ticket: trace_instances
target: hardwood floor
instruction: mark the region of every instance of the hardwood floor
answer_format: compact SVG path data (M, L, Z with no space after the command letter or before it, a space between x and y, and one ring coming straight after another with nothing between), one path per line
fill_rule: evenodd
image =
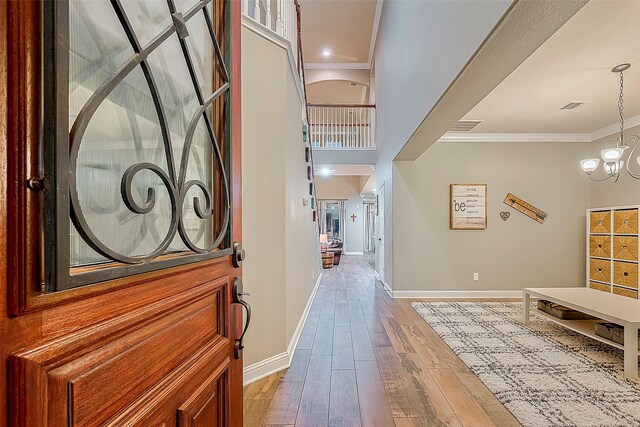
M442 426L521 426L518 422L413 309L409 300L392 299L375 279L373 271L363 257L343 255L341 265L324 271L324 276L300 339L290 368L244 387L244 410L245 426L370 426L393 427Z

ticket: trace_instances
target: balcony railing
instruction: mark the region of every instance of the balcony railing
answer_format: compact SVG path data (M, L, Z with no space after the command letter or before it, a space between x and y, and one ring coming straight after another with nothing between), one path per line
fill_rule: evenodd
M333 105L309 104L310 140L313 148L320 149L375 149L376 145L375 122L375 105Z
M298 28L297 5L295 0L242 0L242 5L243 13L261 24L270 30L283 37L291 43L292 51L297 58L298 52Z

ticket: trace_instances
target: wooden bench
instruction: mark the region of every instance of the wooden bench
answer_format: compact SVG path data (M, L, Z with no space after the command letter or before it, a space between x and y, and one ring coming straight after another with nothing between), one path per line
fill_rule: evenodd
M606 321L618 324L624 327L624 346L596 335L595 334L595 320L561 320L536 309L538 314L562 326L604 343L624 350L624 377L636 379L638 375L638 331L640 327L640 300L633 299L584 287L576 287L574 288L523 288L523 321L525 325L529 325L531 297L551 301Z

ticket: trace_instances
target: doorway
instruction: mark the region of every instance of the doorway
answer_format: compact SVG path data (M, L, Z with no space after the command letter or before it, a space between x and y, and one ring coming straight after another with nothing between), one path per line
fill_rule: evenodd
M326 234L328 241L338 240L344 242L345 238L346 200L319 200L320 214L320 230L321 234Z

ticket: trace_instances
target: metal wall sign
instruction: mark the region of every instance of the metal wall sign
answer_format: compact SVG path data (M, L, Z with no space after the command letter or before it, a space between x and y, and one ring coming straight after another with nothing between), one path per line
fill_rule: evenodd
M70 28L70 14L88 13L76 6L92 2L44 2L45 65L44 100L45 139L43 143L45 291L54 291L230 254L230 141L228 129L230 76L225 64L229 53L228 38L224 31L229 21L228 7L223 8L223 16L215 16L212 0L200 0L185 10L178 10L174 0L167 0L162 8L151 11L145 2L139 2L140 11L132 14L126 1L103 2L113 9L102 18L107 26L111 15L127 46L111 44L97 28L92 32L83 27L92 39L77 41L79 29ZM126 111L126 119L112 123L114 129L124 129L131 134L130 160L118 156L118 161L89 163L83 149L89 138L94 150L115 150L124 142L108 136L110 128L89 131L93 119L102 113L104 122L110 117L103 112L107 107L116 112ZM70 111L70 98L75 87L70 71L80 59L96 70L94 79L103 76L86 95L86 100L78 112ZM112 236L100 229L99 219L110 220L108 204L88 203L90 199L105 200L126 207L112 214L121 216L119 224L134 223L146 244L114 245L117 241L130 239L126 226L112 227ZM76 231L80 238L77 245L88 246L98 260L89 268L74 268L70 261L70 238ZM184 71L182 84L172 84L173 68L161 70L153 61L172 43L179 55L170 59ZM120 186L90 186L85 181L87 164L96 172L88 176L115 176ZM83 52L71 52L70 43L88 43L101 54L94 58L83 58ZM126 52L113 71L108 73L103 62L113 51ZM191 98L194 109L184 111L166 102ZM156 142L141 125L151 128L150 122L159 129ZM136 98L147 94L150 108ZM94 140L97 134L105 140L102 146ZM200 31L194 31L196 20L203 23ZM208 80L208 74L215 75L213 88ZM129 108L121 108L118 102L129 102ZM143 154L153 150L152 161ZM204 46L211 46L211 52L203 52ZM129 82L126 90L122 90L124 81Z

